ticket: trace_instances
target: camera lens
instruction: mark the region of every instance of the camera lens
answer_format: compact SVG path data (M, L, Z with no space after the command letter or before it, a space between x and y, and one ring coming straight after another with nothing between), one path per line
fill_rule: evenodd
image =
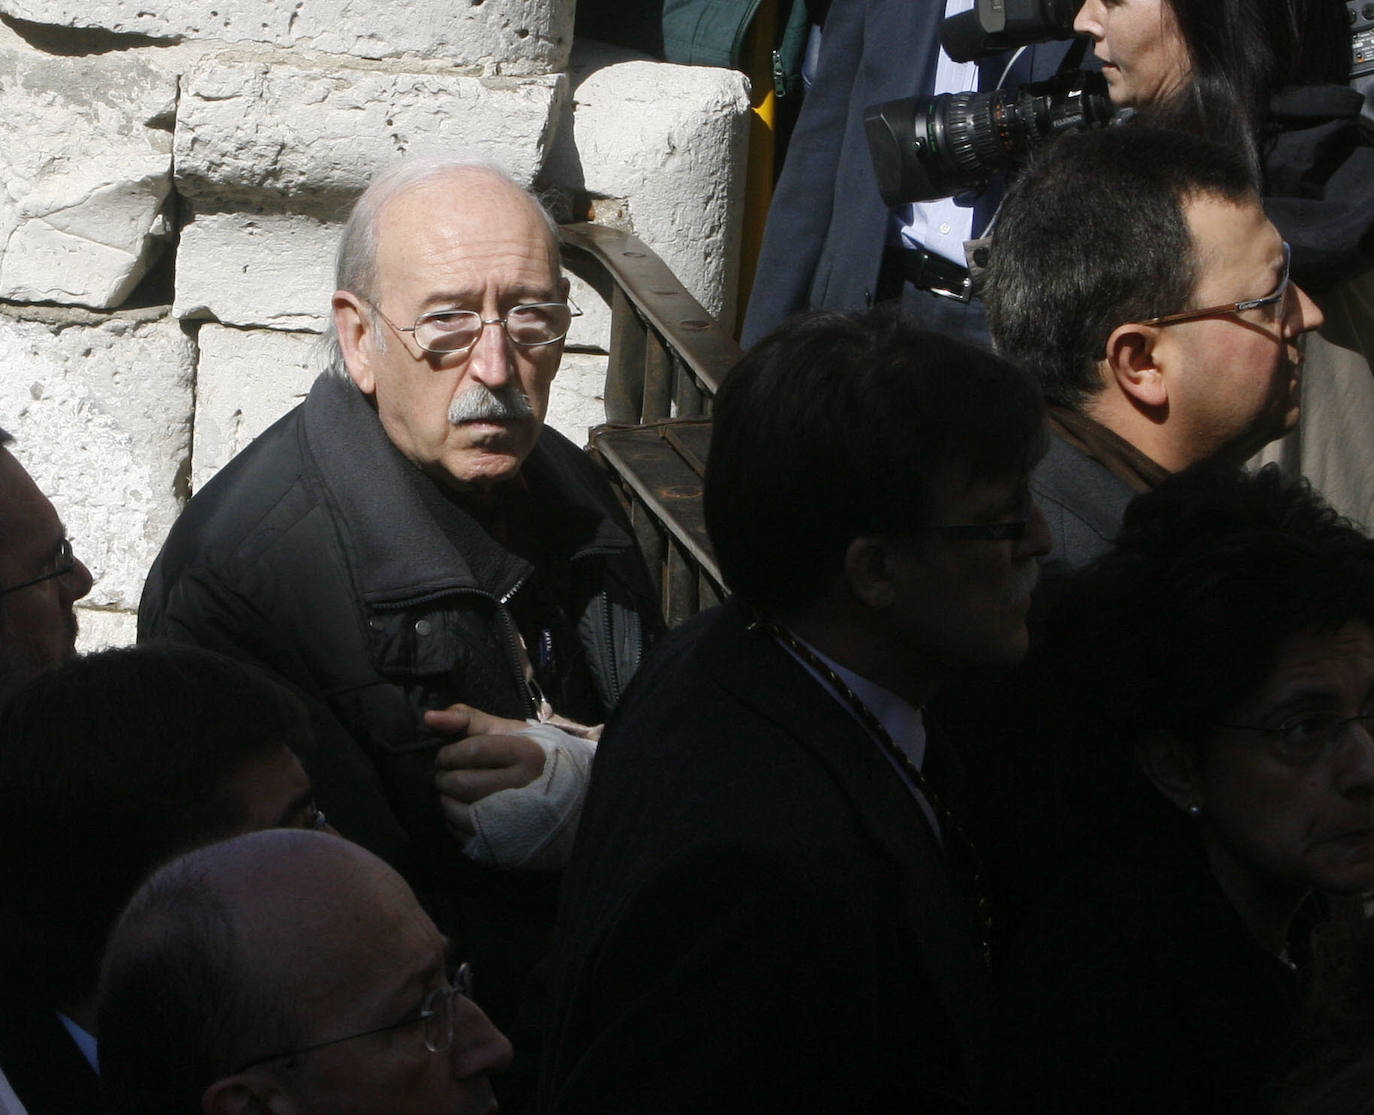
M892 102L871 107L865 115L865 127L882 197L889 206L950 196L982 188L996 173L1019 164L1036 145L1057 134L1101 126L1113 113L1104 78L1095 72L1073 71L1013 90L984 93L943 94L928 99Z

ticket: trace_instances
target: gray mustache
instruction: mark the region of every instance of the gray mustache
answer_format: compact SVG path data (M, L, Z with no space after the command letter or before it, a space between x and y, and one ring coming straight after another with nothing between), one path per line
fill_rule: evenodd
M452 400L448 412L448 419L451 424L482 420L510 420L533 417L533 412L528 396L511 384L493 390L480 383L466 388Z

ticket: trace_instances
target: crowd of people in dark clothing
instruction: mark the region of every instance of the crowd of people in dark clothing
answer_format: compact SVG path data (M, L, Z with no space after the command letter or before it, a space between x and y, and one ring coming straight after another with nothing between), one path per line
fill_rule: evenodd
M342 233L325 368L307 397L194 495L148 574L136 646L76 656L74 605L92 585L55 509L20 464L25 446L0 430L0 1115L428 1115L506 1111L1247 1112L1329 1115L1374 1111L1374 390L1366 346L1374 304L1374 135L1347 73L1345 9L1333 0L1088 0L1076 12L1124 120L1047 142L1001 184L973 303L920 285L959 266L913 238L948 214L884 206L856 138L866 104L977 77L936 67L938 21L971 5L833 0L817 28L819 65L778 186L740 359L713 400L702 509L728 599L667 632L633 525L598 464L543 422L572 316L556 230L537 200L494 165L460 159L404 159L367 186ZM1266 447L1334 436L1310 415L1326 375L1365 437L1327 446L1320 476L1303 477L1307 448L1260 467Z

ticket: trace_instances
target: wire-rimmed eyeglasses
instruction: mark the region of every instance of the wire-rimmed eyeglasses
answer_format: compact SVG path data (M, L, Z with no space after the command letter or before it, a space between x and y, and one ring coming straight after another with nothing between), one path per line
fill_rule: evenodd
M75 570L76 560L72 544L69 539L63 538L58 545L58 552L51 570L31 579L12 585L0 587L0 597L48 580L64 576Z
M459 997L471 997L473 978L472 966L464 962L456 969L448 985L426 992L418 1009L391 1023L336 1037L304 1046L254 1057L228 1075L234 1075L261 1064L279 1060L293 1060L314 1051L357 1039L421 1024L425 1048L433 1054L448 1050L453 1042L456 1001Z
M464 353L476 345L486 325L499 323L512 343L522 347L538 347L552 344L566 337L573 318L582 315L576 305L566 301L525 303L514 306L502 316L487 320L474 310L448 309L422 314L411 327L398 327L375 303L367 302L396 333L410 333L421 350L436 354Z
M1290 280L1291 248L1288 242L1282 242L1284 259L1282 277L1275 291L1264 297L1150 318L1138 323L1147 326L1166 326L1213 316L1238 314L1245 311L1263 307L1271 307L1271 320L1278 321L1283 317Z
M1330 751L1342 739L1350 725L1360 725L1369 733L1374 734L1374 706L1346 718L1333 711L1310 712L1290 719L1275 727L1248 724L1220 723L1215 727L1231 730L1252 732L1274 739L1284 758L1291 762L1308 765Z

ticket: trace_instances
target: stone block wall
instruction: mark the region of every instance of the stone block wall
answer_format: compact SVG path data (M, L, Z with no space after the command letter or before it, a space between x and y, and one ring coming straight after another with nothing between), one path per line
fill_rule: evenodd
M361 8L347 0L0 0L0 88L8 123L0 140L0 425L16 435L15 452L57 507L96 584L81 608L82 649L130 641L143 577L186 498L304 394L319 367L316 342L328 311L334 246L347 208L375 172L405 154L468 153L496 161L544 195L561 219L589 217L630 228L662 256L707 309L727 319L734 302L748 100L746 80L735 72L655 63L597 43L572 43L573 0L464 0ZM573 295L581 308L551 403L551 423L577 440L604 416L600 400L610 312L590 288L574 279Z

